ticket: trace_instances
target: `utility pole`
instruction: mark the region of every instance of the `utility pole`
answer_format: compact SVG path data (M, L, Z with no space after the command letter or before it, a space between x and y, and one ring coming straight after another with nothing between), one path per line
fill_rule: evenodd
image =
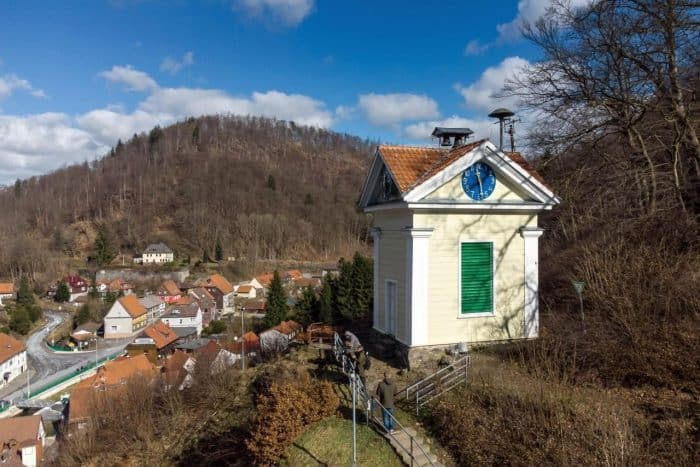
M243 309L240 309L241 321L241 355L242 367L242 371L245 371L245 350L244 327L244 318ZM235 309L235 298L234 300L234 311Z
M353 445L353 457L352 466L355 467L357 466L356 429L356 386L357 388L356 380L357 376L353 367L353 371L350 376L351 377L352 395L352 417L353 439L352 441Z

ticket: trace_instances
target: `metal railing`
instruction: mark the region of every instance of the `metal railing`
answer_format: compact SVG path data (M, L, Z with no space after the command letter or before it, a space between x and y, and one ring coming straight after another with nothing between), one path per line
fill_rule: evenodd
M343 372L348 376L351 387L354 385L362 405L365 407L367 423L372 422L374 426L384 432L394 436L398 433L403 433L409 438L409 447L404 446L400 441L396 440L396 444L410 457L410 466L418 465L416 457L422 454L432 467L436 465L420 443L415 438L396 418L392 413L388 411L376 398L370 396L362 379L357 376L355 364L347 355L345 346L337 333L334 333L333 351L336 359L340 364ZM383 417L385 413L390 417L394 425L397 429L393 433L389 433L383 422ZM381 416L377 417L374 413L378 407ZM419 452L415 451L417 447Z
M449 365L426 377L408 386L401 391L403 400L413 403L417 414L421 406L433 399L461 384L467 382L470 359L469 355L466 355Z

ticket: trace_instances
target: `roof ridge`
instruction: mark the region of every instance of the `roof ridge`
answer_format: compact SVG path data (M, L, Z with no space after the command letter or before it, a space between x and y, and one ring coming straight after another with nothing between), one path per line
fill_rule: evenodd
M381 147L394 148L404 148L423 149L428 149L443 152L448 152L448 150L447 149L437 148L429 146L410 145L388 144L380 144L376 147L381 148Z

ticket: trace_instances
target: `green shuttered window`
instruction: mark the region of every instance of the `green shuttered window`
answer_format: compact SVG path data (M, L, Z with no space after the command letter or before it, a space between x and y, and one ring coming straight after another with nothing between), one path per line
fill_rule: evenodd
M493 242L468 242L461 244L461 313L488 313L493 312Z

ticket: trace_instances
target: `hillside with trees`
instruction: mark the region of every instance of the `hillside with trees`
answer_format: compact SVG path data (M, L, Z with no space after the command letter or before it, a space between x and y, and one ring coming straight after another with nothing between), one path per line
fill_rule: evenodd
M118 144L102 159L63 168L47 175L19 181L0 192L0 241L5 246L0 251L0 277L28 277L39 281L56 278L68 260L84 265L88 256L96 266L120 260L119 254L133 255L152 242L163 241L172 247L180 258L205 259L299 259L335 262L340 256L351 257L354 252L365 248L367 221L356 209L356 199L369 163L370 143L355 137L264 118L225 116L212 116L189 120L164 128L157 128Z

